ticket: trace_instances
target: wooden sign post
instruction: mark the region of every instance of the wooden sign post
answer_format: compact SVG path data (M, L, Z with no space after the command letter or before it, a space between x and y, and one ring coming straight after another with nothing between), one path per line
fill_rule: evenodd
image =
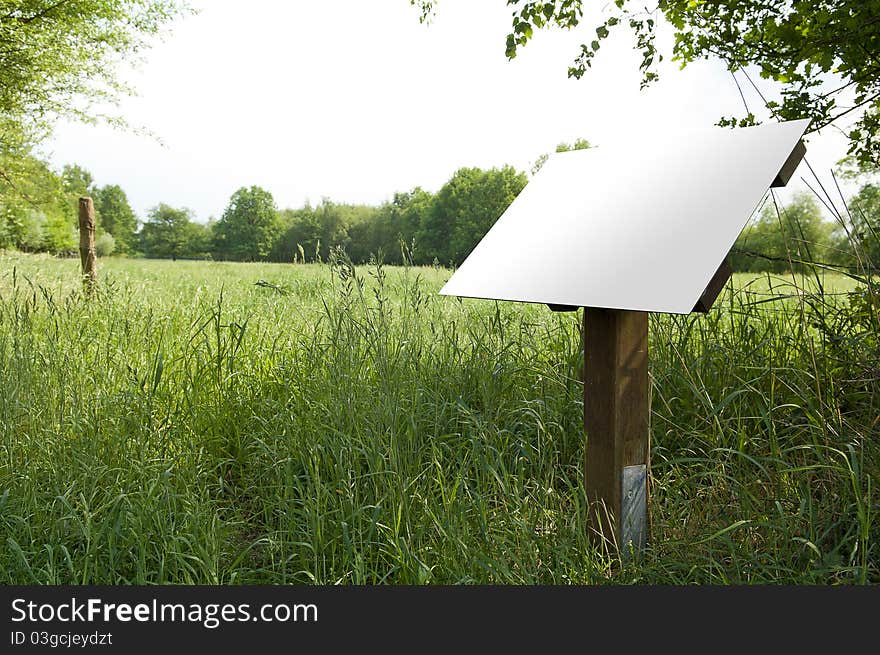
M632 550L637 552L643 549L647 540L647 488L649 455L648 350L648 312L584 308L584 426L587 438L585 476L586 495L591 505L591 536L613 552L618 549L624 556Z
M734 130L657 131L613 145L552 155L502 215L440 291L445 295L547 304L554 311L572 311L584 306L584 368L585 490L591 512L590 536L610 553L625 558L644 549L648 541L649 393L648 358L648 312L683 314L709 311L732 273L726 257L749 218L771 186L786 185L806 151L801 139L810 121L799 120Z
M79 247L81 262L81 271L85 288L89 293L93 290L97 280L95 238L95 217L93 201L90 197L80 197L79 202L79 224L80 240Z

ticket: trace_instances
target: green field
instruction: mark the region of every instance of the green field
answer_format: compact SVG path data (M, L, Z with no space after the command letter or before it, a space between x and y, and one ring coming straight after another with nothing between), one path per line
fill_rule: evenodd
M546 307L440 297L435 293L451 272L443 269L186 262L111 259L101 262L99 293L89 300L80 293L78 261L9 253L0 257L0 584L304 583L880 583L880 348L876 305L845 276L736 278L708 316L652 316L650 328L652 391L652 543L641 561L622 566L589 545L582 479L583 454L580 314L553 314Z

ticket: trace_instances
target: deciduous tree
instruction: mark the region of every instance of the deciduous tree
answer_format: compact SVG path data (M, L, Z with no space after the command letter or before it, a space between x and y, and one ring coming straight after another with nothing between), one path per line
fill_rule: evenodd
M478 168L463 168L456 171L448 182L438 192L430 211L426 213L417 238L421 252L430 260L436 259L441 264L451 263L460 264L527 183L526 175L509 166L500 169L482 170Z
M53 120L61 116L89 121L96 120L95 105L111 103L130 90L119 78L119 61L130 61L149 45L152 38L171 20L187 10L186 3L178 0L0 0L0 135L16 133L20 138L38 139L47 134Z
M150 210L140 233L142 251L149 257L176 259L180 257L200 257L206 254L203 250L205 244L199 241L204 227L193 222L190 210L175 208L163 203Z
M256 185L249 188L242 187L233 194L225 211L214 227L214 253L218 258L242 261L255 261L267 259L280 235L280 227L273 197L269 192Z
M107 185L94 190L93 195L96 212L100 214L102 230L113 236L116 252L125 253L131 252L135 247L137 227L137 218L128 201L126 194L119 185Z
M853 237L861 251L863 263L875 270L880 269L880 186L874 181L869 181L861 186L857 194L851 198L849 205L854 227Z
M766 204L757 219L745 228L736 243L732 259L732 266L739 271L767 271L779 273L790 270L803 271L807 267L801 262L822 261L828 259L832 241L833 224L824 220L815 196L807 192L799 192L789 203L777 206L772 200Z

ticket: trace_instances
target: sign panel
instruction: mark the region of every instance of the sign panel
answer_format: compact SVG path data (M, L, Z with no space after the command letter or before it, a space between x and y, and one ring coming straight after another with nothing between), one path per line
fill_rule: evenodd
M810 121L800 120L732 130L719 128L666 132L594 148L551 155L537 175L533 178L440 291L445 295L551 304L686 314L691 311L748 220L798 144Z

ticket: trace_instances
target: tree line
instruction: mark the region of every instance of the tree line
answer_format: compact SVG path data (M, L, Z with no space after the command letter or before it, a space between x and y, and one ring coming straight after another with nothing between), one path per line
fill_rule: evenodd
M77 197L90 196L94 199L98 256L118 254L163 258L206 258L235 261L313 262L326 260L332 248L343 248L356 263L380 256L387 263L459 265L525 185L528 177L510 166L489 169L461 168L435 194L419 188L394 194L393 199L378 206L337 203L325 198L315 206L279 210L270 192L257 186L243 187L233 193L220 219L198 222L190 210L161 203L149 210L140 224L123 190L118 185L97 186L89 172L77 165L65 166L59 174L35 161L29 187L42 190L40 197L0 197L0 247L70 256L77 252Z
M44 162L30 158L24 194L0 196L0 248L73 256L77 250L77 198L88 195L94 199L97 228L96 246L99 256L122 255L177 259L207 259L237 261L308 262L326 261L334 248L343 249L354 263L365 263L376 257L389 264L458 266L528 182L528 175L511 167L458 169L435 194L419 187L394 194L392 199L379 205L338 203L326 198L314 206L278 209L270 192L258 186L242 187L233 193L222 215L205 223L197 221L190 210L159 203L140 221L119 185L98 186L89 172L79 165L68 165L56 173ZM843 225L826 220L814 195L802 192L783 205L770 198L738 238L730 257L734 270L752 272L802 270L812 262L844 267L880 267L880 188L869 175L849 202L851 224ZM560 143L556 152L589 147L589 142L580 139L573 144ZM531 171L535 174L547 157L542 154ZM849 171L852 176L866 173Z
M843 223L825 219L817 197L809 191L800 191L787 203L778 202L775 197L769 196L763 207L741 233L731 251L730 262L734 272L766 272L805 271L814 264L824 265L835 268L876 271L880 266L880 185L866 181L848 201Z

